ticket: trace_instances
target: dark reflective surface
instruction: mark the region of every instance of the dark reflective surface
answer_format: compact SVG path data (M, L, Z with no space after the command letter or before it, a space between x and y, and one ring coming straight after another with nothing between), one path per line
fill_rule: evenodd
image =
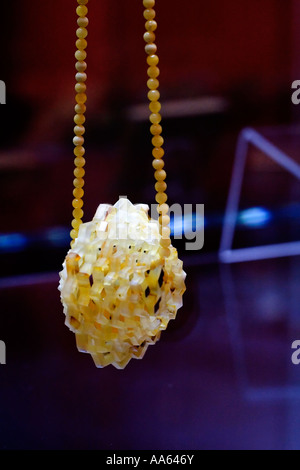
M64 325L64 318L57 288L56 275L22 279L23 286L3 286L0 292L1 304L1 339L7 343L7 364L0 367L0 420L0 448L108 449L300 449L300 367L291 363L291 343L300 338L299 304L300 258L278 260L254 262L231 266L203 265L189 267L186 262L188 291L185 295L185 305L158 344L149 348L143 361L133 360L123 372L110 368L97 370L89 356L77 352L73 335Z

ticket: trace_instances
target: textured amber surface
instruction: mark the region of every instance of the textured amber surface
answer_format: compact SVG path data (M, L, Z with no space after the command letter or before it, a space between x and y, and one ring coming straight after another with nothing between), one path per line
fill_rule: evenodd
M63 270L60 274L60 283L59 288L66 318L66 325L75 333L78 350L91 354L97 367L104 367L111 364L120 369L124 368L131 358L142 358L148 346L155 343L160 337L161 331L166 329L170 320L175 318L177 311L182 305L182 296L185 290L185 275L182 264L174 247L170 246L170 256L166 259L162 259L160 253L160 244L159 223L148 217L148 205L133 205L126 199L121 199L113 206L100 204L93 220L80 226L78 236L63 265Z

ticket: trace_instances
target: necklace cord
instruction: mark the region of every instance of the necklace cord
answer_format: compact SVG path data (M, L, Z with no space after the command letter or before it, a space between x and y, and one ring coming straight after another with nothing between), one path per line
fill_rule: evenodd
M75 87L76 95L75 115L74 120L75 124L74 131L75 136L73 140L74 145L75 165L74 174L75 178L73 182L74 186L73 194L74 198L72 203L73 209L73 213L72 230L70 234L72 240L71 247L78 235L79 228L82 223L82 218L84 214L82 209L83 205L83 199L84 192L83 188L85 183L84 178L85 172L84 167L86 162L84 156L85 155L84 140L85 129L84 124L86 120L85 116L87 96L86 93L87 86L86 85L87 76L86 72L87 66L85 60L87 56L86 50L87 46L87 42L86 38L88 34L87 27L89 22L87 17L88 11L87 4L89 0L77 0L78 5L76 11L78 16L77 23L78 27L76 33L77 39L76 44L77 50L75 54L76 62L76 83Z
M155 0L143 0L144 12L144 17L146 20L145 27L146 31L144 35L144 41L146 42L145 51L147 55L147 63L149 67L147 71L148 79L147 83L148 89L148 98L150 102L149 107L151 113L149 118L151 123L150 131L152 135L152 141L153 149L152 154L154 159L152 164L155 171L154 175L156 180L155 188L156 192L155 198L158 205L157 209L159 216L159 221L161 237L160 242L160 252L163 259L170 255L169 247L171 243L170 236L170 226L169 207L167 203L168 197L166 193L167 185L165 181L167 176L164 168L165 164L163 158L165 153L163 148L164 140L162 136L162 128L161 124L162 117L160 113L161 109L159 86L159 79L160 71L158 67L159 59L157 53L156 36L155 32L158 26L155 20L156 15L155 6Z
M161 237L160 242L160 253L163 258L169 257L170 252L169 247L171 243L170 236L170 226L169 207L167 203L168 197L166 193L167 185L165 181L167 176L164 168L165 164L163 158L165 153L163 148L164 140L162 136L160 95L158 78L160 71L158 67L159 59L157 54L156 37L155 32L157 28L155 5L155 0L143 0L145 24L145 30L144 39L146 43L145 50L147 57L148 70L147 71L148 79L147 83L148 89L149 108L151 113L149 118L151 123L150 131L152 136L153 149L152 154L154 159L152 164L155 171L154 175L156 182L155 186L157 207ZM86 92L87 88L86 84L87 76L86 71L87 67L86 58L87 39L88 32L87 28L89 21L87 17L88 11L88 0L77 0L78 5L76 11L78 16L77 23L78 27L76 33L77 38L76 43L77 50L75 54L76 62L76 83L75 87L76 95L75 115L74 120L75 124L74 131L75 136L73 140L74 145L75 165L74 174L75 178L73 182L74 186L73 194L74 198L72 203L73 211L72 229L70 233L71 239L71 248L77 237L84 213L82 208L83 206L85 166L85 151L84 144L86 103L87 99Z

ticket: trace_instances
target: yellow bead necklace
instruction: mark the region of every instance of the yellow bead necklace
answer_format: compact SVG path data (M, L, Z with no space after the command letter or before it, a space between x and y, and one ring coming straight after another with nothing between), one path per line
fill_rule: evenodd
M71 249L66 256L60 276L59 288L66 318L65 324L75 333L78 351L90 353L96 366L102 368L110 364L122 370L132 358L142 359L149 345L154 344L159 340L161 332L166 329L170 320L175 318L178 310L182 305L182 297L185 290L185 274L176 249L171 245L169 207L167 203L166 178L161 121L161 109L158 77L160 73L158 65L157 47L155 43L157 24L155 20L155 0L143 0L146 32L144 36L148 68L148 92L153 150L157 209L159 216L158 222L148 217L149 207L143 204L133 205L126 199L121 199L113 206L100 203L92 222L82 223L83 210L85 151L84 144L86 101L86 59L88 15L87 0L77 0L78 25L76 47L76 91L74 152L75 156L73 214L71 237Z

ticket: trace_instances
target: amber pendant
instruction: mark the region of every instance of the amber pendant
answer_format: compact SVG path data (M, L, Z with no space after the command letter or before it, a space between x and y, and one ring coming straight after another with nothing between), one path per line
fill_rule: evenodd
M91 354L96 366L102 368L110 364L122 370L132 358L142 359L149 345L155 344L159 340L161 332L166 329L170 320L175 318L178 310L182 305L182 297L185 291L185 274L182 261L178 259L177 249L170 245L170 256L163 260L160 255L160 242L159 223L148 216L148 205L132 205L127 199L121 199L113 206L100 204L93 220L80 226L78 237L66 257L60 277L59 288L66 318L65 324L75 333L78 350Z

